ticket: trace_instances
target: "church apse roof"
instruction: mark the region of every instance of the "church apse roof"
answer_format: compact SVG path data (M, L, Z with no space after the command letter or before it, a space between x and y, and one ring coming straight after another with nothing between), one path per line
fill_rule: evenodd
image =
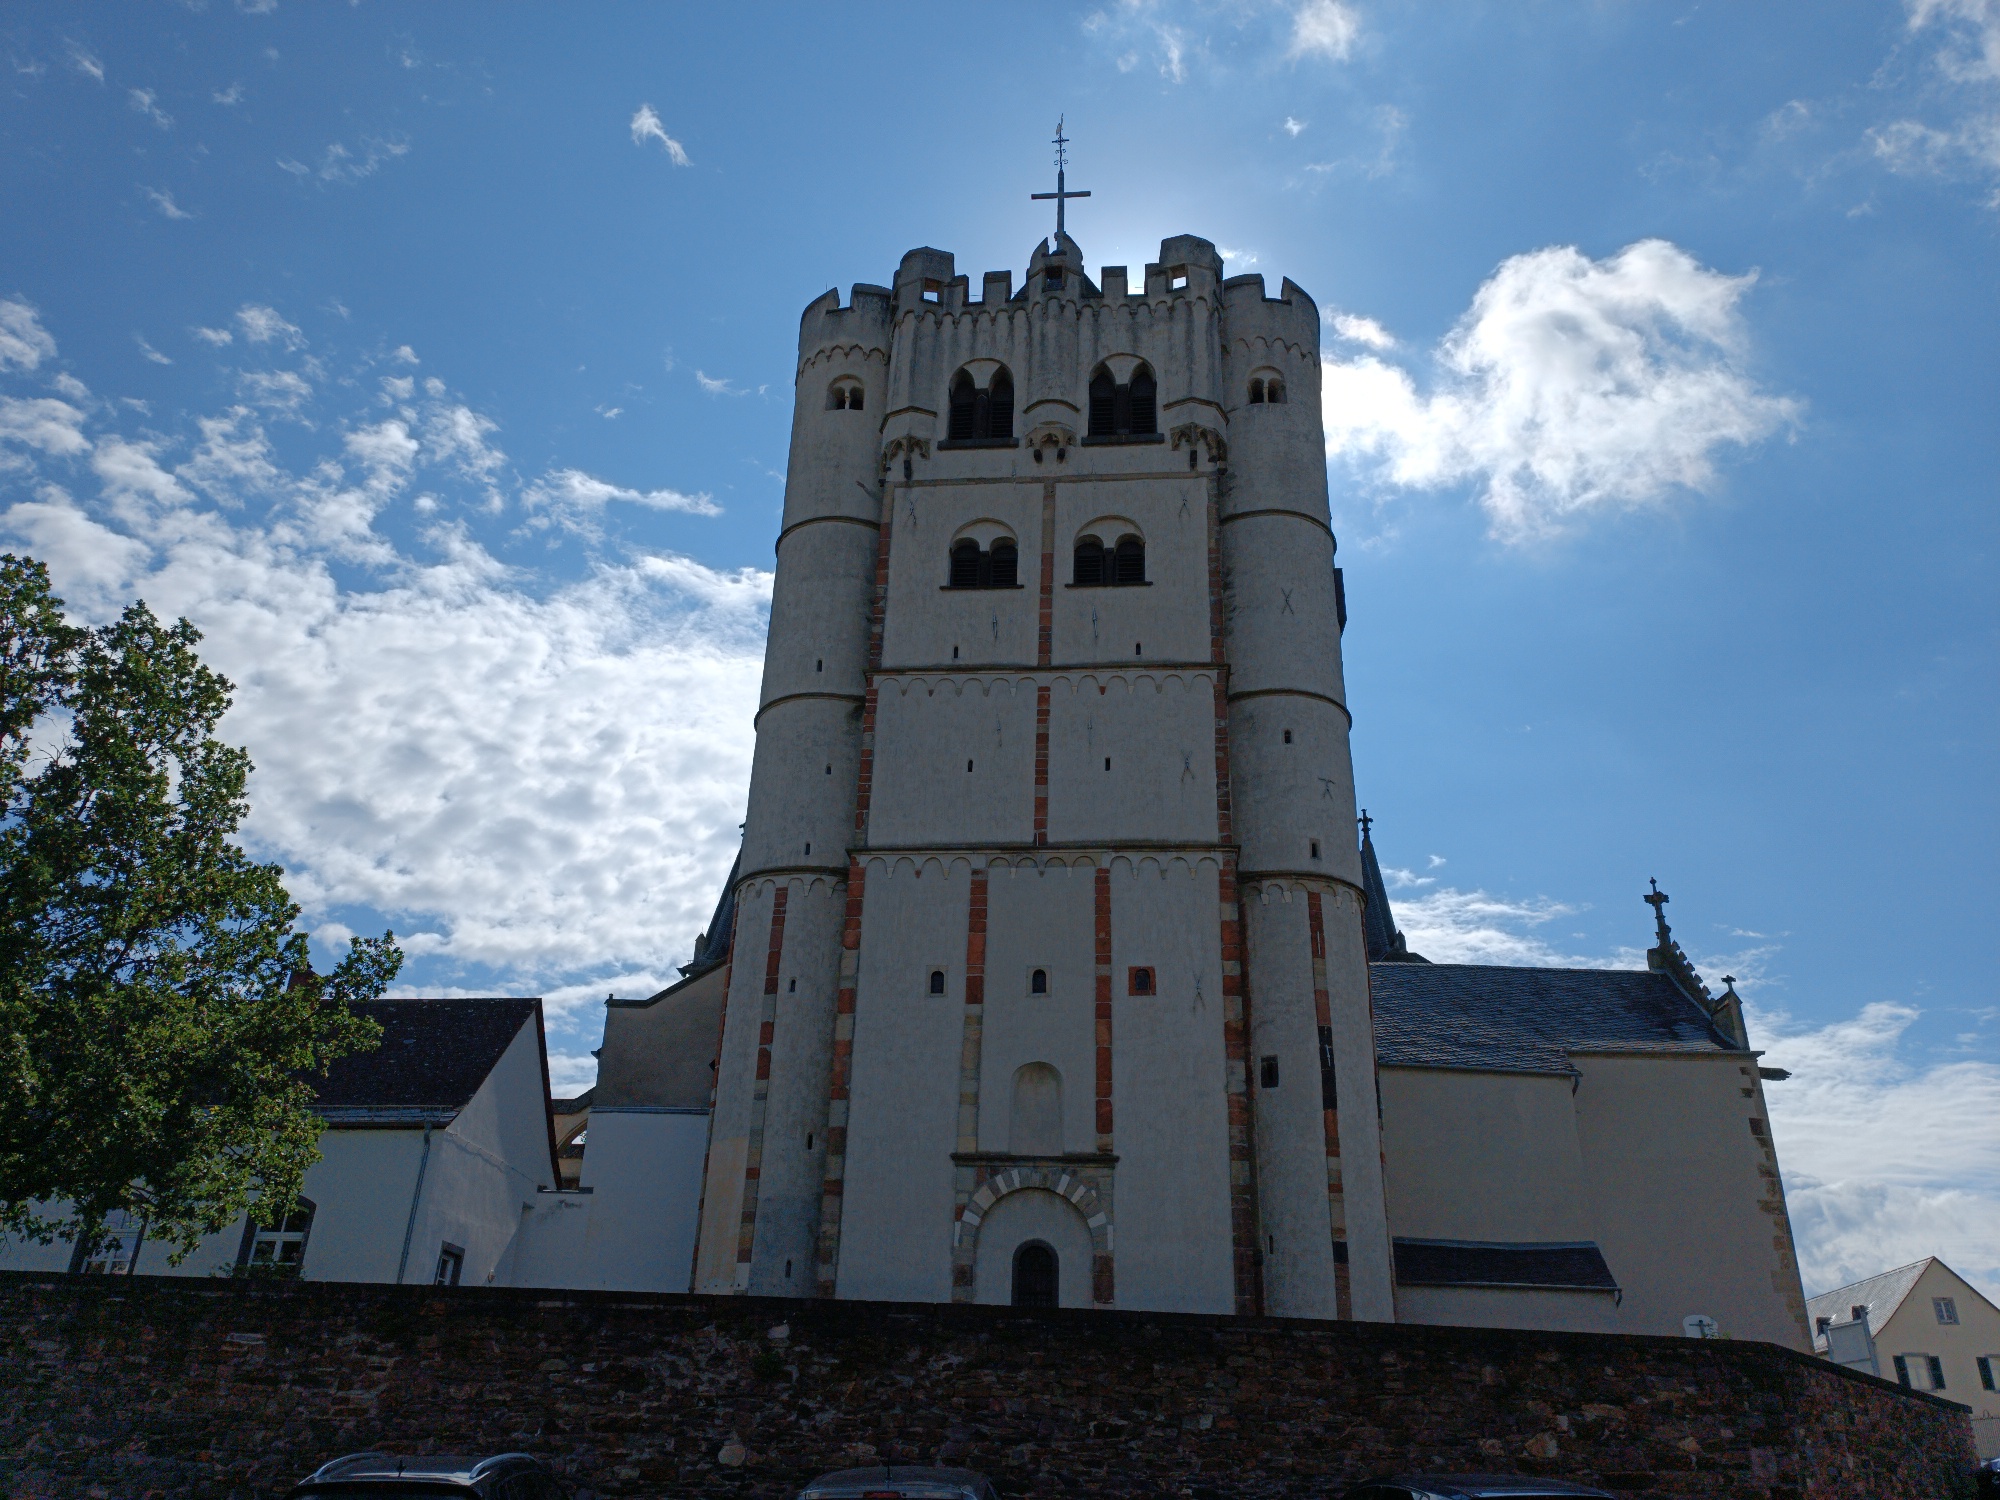
M1589 970L1404 962L1371 962L1370 976L1378 1059L1383 1066L1468 1069L1568 1076L1572 1071L1570 1055L1577 1052L1699 1053L1740 1050L1664 972L1640 970Z

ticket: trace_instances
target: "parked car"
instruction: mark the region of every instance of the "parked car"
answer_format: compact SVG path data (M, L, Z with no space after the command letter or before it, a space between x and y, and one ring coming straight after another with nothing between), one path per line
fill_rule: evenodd
M1575 1500L1584 1496L1594 1500L1617 1500L1603 1490L1556 1480L1538 1478L1531 1476L1414 1474L1375 1478L1345 1492L1342 1500Z
M897 1465L875 1466L831 1472L814 1479L801 1492L798 1500L999 1500L991 1482L973 1471L954 1468Z
M333 1500L336 1496L358 1500L443 1500L447 1497L476 1497L480 1500L569 1500L569 1492L542 1461L522 1452L505 1453L482 1459L465 1456L403 1457L374 1451L352 1454L328 1462L288 1492L288 1500Z

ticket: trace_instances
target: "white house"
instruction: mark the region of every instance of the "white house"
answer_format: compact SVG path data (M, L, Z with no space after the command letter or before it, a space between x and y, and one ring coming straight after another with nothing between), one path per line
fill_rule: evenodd
M384 1000L356 1007L383 1028L380 1048L338 1060L317 1088L316 1108L328 1125L319 1142L322 1159L305 1174L300 1210L280 1226L242 1223L208 1239L176 1267L165 1244L145 1240L143 1223L115 1223L113 1243L86 1262L68 1245L0 1244L0 1269L210 1276L263 1267L289 1267L308 1280L512 1284L518 1273L547 1274L537 1250L549 1236L536 1211L559 1195L540 1000L509 998Z
M1981 1459L2000 1456L2000 1341L2000 1308L1936 1257L1928 1258L1816 1296L1808 1302L1816 1352L1833 1361L1919 1390L1934 1391L1972 1407L1975 1439Z

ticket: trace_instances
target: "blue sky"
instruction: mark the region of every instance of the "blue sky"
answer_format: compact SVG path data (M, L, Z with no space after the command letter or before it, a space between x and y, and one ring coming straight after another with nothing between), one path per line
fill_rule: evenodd
M1050 127L1068 115L1076 235L1093 263L1143 265L1167 234L1204 234L1241 270L1299 281L1326 311L1329 466L1352 618L1345 642L1358 777L1413 945L1439 959L1628 964L1649 942L1648 876L1704 972L1739 975L1763 1044L1799 1077L1771 1091L1811 1291L1931 1252L2000 1288L2000 999L1995 987L1996 475L2000 475L2000 5L1991 0L1769 5L1273 3L978 7L344 7L211 2L183 7L6 6L0 23L0 543L45 556L78 614L100 619L134 595L195 620L239 694L227 728L258 762L251 843L285 864L319 941L395 926L417 991L544 993L561 1079L587 1082L603 997L665 983L707 916L741 819L800 309L829 285L885 280L910 246L949 248L965 272L1023 266L1047 223Z

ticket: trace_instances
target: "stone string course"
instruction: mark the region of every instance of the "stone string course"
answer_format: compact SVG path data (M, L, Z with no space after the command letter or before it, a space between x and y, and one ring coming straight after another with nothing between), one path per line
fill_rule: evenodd
M873 1461L960 1463L986 1472L1007 1495L1327 1496L1372 1473L1410 1467L1550 1473L1636 1496L1696 1495L1806 1500L1951 1500L1971 1495L1972 1439L1967 1409L1764 1344L1655 1338L1000 1308L262 1282L38 1277L0 1274L0 1494L12 1497L272 1497L325 1458L369 1446L407 1452L531 1451L549 1459L584 1496L788 1496L817 1471Z

